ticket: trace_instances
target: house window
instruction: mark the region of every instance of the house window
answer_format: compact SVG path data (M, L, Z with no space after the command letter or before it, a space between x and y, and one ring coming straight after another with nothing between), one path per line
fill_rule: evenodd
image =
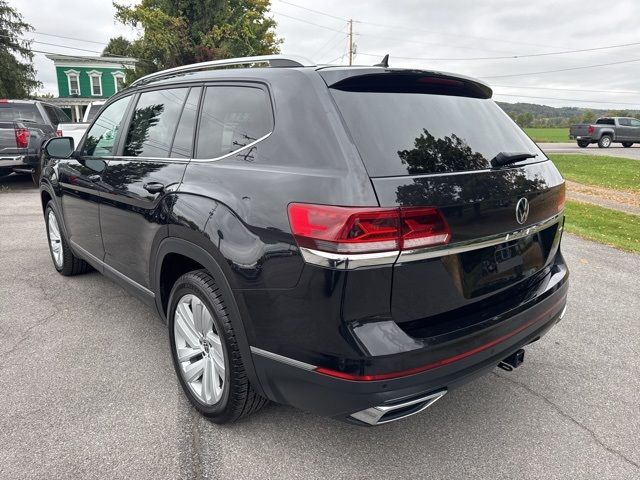
M81 92L80 91L79 76L79 72L74 70L69 70L65 72L66 76L67 74L69 95L74 96L79 96Z
M124 87L125 74L123 72L117 71L119 72L112 72L113 78L114 76L114 81L115 93L121 91Z
M102 82L101 80L102 76L101 72L95 70L87 72L90 78L91 92L91 96L102 96Z

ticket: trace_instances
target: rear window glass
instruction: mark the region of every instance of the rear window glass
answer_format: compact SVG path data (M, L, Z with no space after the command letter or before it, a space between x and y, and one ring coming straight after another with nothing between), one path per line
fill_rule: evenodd
M369 173L372 177L428 174L485 169L490 167L490 161L500 152L537 154L538 158L527 161L529 163L547 158L529 137L490 99L438 94L360 91L345 91L332 88L330 89Z
M596 121L596 124L613 125L615 125L615 122L613 118L601 118Z
M9 104L0 104L0 121L23 121L28 122L43 123L43 120L35 104L7 103Z

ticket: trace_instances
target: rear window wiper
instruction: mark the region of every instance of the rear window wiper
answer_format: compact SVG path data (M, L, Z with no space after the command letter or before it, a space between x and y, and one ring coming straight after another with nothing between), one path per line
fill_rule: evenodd
M490 162L493 168L499 167L518 162L524 160L537 157L538 155L533 153L527 152L523 153L505 152L500 152Z

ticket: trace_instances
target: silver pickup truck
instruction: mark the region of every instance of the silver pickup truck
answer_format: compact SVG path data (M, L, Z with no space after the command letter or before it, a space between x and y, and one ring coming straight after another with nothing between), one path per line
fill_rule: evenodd
M585 148L592 143L597 143L600 148L607 148L613 143L620 143L627 148L640 141L640 120L634 118L624 117L604 117L596 120L595 124L575 124L570 126L569 137L576 140L579 147Z

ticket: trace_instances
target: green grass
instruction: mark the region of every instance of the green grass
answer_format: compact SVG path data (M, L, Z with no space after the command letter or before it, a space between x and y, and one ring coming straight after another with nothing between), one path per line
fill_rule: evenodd
M566 214L565 228L567 232L624 250L640 254L640 216L624 213L593 205L567 201L565 214Z
M616 189L621 189L640 192L640 161L637 160L606 156L596 156L576 154L548 154L565 178L579 183Z
M541 143L555 143L570 142L568 135L569 135L569 128L565 127L561 128L524 128L524 131L535 141Z

